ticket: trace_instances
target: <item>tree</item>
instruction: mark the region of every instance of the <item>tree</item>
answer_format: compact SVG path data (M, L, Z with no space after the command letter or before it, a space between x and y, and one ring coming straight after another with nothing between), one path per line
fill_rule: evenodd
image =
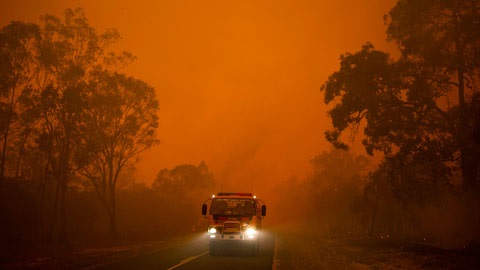
M453 137L458 149L464 186L468 189L478 189L480 163L477 157L480 152L480 145L473 140L473 130L477 119L471 117L472 113L471 109L475 101L474 96L479 90L475 82L479 79L480 63L480 1L476 0L430 0L426 1L402 0L389 12L388 38L397 42L400 47L404 59L419 66L421 70L428 71L428 77L424 77L425 82L432 86L432 89L443 95L451 96L457 100L455 105L450 108L443 109L435 104L435 108L440 114L445 122L450 123L449 132Z
M32 88L33 80L36 74L36 58L37 48L40 37L39 27L37 25L20 22L12 22L0 30L0 113L2 116L0 119L0 137L1 141L0 168L0 182L5 176L5 172L7 165L9 148L14 148L15 143L20 144L21 149L25 143L25 140L17 140L17 138L25 138L25 136L15 136L24 133L28 138L28 122L25 127L20 123L19 106L19 102L24 92ZM20 152L12 151L12 157L17 153L17 165L21 157ZM16 168L15 178L18 176L18 164Z
M120 173L126 164L148 148L158 143L156 132L158 125L158 102L156 98L154 89L143 81L121 74L97 70L92 73L88 86L88 97L82 114L81 127L81 134L84 145L79 161L81 168L79 172L90 180L106 210L110 219L109 231L112 236L117 233L116 201L115 192Z
M356 156L347 151L336 149L332 149L330 152L325 151L318 155L312 160L313 172L313 176L309 182L309 192L313 201L318 226L329 230L329 232L351 231L355 228L354 223L355 212L353 214L351 207L355 199L359 194L364 184L362 180L362 173L364 173L369 161L365 156Z
M213 187L215 182L213 174L209 170L206 164L202 161L198 166L191 165L189 164L179 165L170 170L164 169L159 172L152 186L152 190L161 192L165 194L169 194L173 196L183 196L183 194L187 192L205 188Z
M100 36L88 23L82 9L71 10L67 9L63 20L51 15L42 16L43 25L41 26L42 40L39 46L39 62L41 66L41 73L38 79L38 91L36 95L41 111L41 124L43 132L39 137L39 147L44 155L48 166L48 170L56 181L56 191L53 214L51 219L48 240L53 241L54 228L58 223L58 240L63 243L66 239L65 230L66 214L65 202L69 182L78 168L75 159L81 149L80 144L82 138L81 125L83 109L86 104L87 80L90 71L98 68L101 64L102 57L106 55L104 51L108 46L118 39L118 33L110 29Z
M461 172L461 181L469 217L469 232L473 238L478 237L478 208L480 169L480 145L476 139L478 128L479 89L476 83L479 77L480 65L480 1L439 0L416 1L412 0L400 0L386 17L388 40L397 42L401 55L396 61L386 53L374 49L373 45L367 43L358 53L342 55L340 70L331 75L322 87L325 103L336 103L329 112L334 128L326 133L326 138L337 147L347 147L341 138L346 130L353 130L354 135L360 127L365 127L363 131L365 148L369 154L379 150L384 154L383 169L376 178L387 177L392 186L392 192L403 204L421 206L428 200L433 205L442 189L455 180L456 172Z
M345 184L359 185L361 174L365 169L369 163L369 160L364 156L356 156L349 152L343 150L333 149L329 151L325 151L314 157L311 161L314 173L312 179L312 181L317 190L335 189Z
M355 212L360 218L361 224L367 232L371 235L375 233L383 233L388 234L394 232L398 234L400 233L399 228L405 218L401 207L397 199L395 199L389 179L395 175L396 164L388 162L384 162L374 171L369 173L368 180L369 180L364 187L362 196L357 197L352 207Z
M396 62L386 53L374 49L371 44L365 45L359 53L342 55L340 70L331 75L322 88L325 103L336 102L335 107L329 111L334 129L326 133L326 138L337 147L346 147L341 138L342 133L348 129L356 131L361 125L365 125L363 142L368 153L372 155L375 150L383 152L387 157L399 154L412 159L420 153L429 153L427 158L434 158L443 170L454 170L457 163L462 172L463 186L467 189L477 189L479 163L474 157L480 153L478 144L472 140L474 118L470 108L474 107L475 99L471 98L479 91L474 83L479 71L478 51L480 39L478 23L479 1L406 1L399 1L390 13L388 29L389 39L396 41L399 45L402 55ZM458 101L455 105L449 101L453 93L457 93Z
M118 73L123 68L136 59L131 53L125 52L120 53L106 50L120 38L116 29L109 29L100 34L89 24L82 9L66 9L63 19L48 14L41 17L41 25L13 22L0 30L0 139L0 177L2 181L6 174L40 179L42 231L47 234L45 241L52 243L66 243L66 209L67 191L75 186L72 180L78 177L79 171L90 177L98 192L102 194L101 181L108 182L101 198L108 210L111 218L111 230L115 232L115 187L122 170L141 152L158 142L155 132L158 125L158 104L152 87L140 80ZM51 213L47 209L49 201L48 195L52 196ZM50 214L48 228L44 222L46 214Z
M179 231L194 230L201 227L203 229L204 219L199 215L198 200L204 196L207 191L209 195L212 189L215 185L215 178L204 161L197 165L185 164L176 166L172 169L162 169L157 175L152 185L151 189L156 195L156 200L161 202L159 210L163 215L168 216L171 220L175 220L175 223L165 224L164 225L168 231Z

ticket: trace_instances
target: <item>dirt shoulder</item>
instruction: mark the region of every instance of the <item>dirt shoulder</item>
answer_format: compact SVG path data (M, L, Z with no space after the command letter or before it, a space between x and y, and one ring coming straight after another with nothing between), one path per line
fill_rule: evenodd
M137 255L166 245L164 241L153 242L107 245L95 247L73 248L45 247L41 250L26 250L14 256L3 258L0 264L0 269L88 269L111 263L115 261Z
M375 239L355 237L336 238L318 237L304 233L289 233L284 230L278 230L274 270L299 269L480 269L480 252L476 250L446 250L425 245L413 244L390 239Z

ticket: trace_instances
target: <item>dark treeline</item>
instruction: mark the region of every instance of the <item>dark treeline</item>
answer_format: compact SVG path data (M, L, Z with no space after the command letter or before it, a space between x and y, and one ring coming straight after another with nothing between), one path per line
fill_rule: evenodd
M113 240L109 234L109 217L92 184L85 179L77 178L70 183L67 195L65 232L68 240L63 246L72 248L86 246L164 240L187 233L205 230L205 222L203 217L199 215L199 205L205 194L211 191L216 185L212 174L204 162L197 166L185 164L177 166L172 169L164 169L159 172L152 186L148 187L143 183L136 182L133 177L133 168L128 168L120 176L119 184L117 188L117 208L118 232ZM40 192L39 184L33 180L19 180L9 179L7 183L2 190L2 205L0 209L2 217L1 231L3 255L27 248L35 249L45 246L44 237L47 223L44 222L45 217L50 217L53 213L55 191L53 182L44 194ZM42 207L41 200L45 201Z
M325 133L326 139L338 149L348 149L347 141L359 134L367 154L382 156L382 161L377 168L362 178L358 165L345 161L354 158L346 156L339 159L338 152L324 153L314 159L314 175L310 181L286 183L279 189L285 191L291 189L291 183L310 197L302 200L313 209L305 220L314 219L329 231L353 232L360 231L372 235L399 236L430 241L440 245L466 246L480 241L480 94L478 86L480 75L480 1L438 0L421 1L409 0L400 0L385 18L388 40L397 44L400 54L397 59L367 43L358 52L345 54L340 57L340 68L328 78L321 88L325 103L331 106L329 112L333 128Z
M103 231L116 238L119 215L117 204L127 204L121 200L117 202L117 192L118 186L134 163L139 153L158 143L156 132L158 124L158 104L153 87L120 71L136 58L129 52L116 52L109 50L119 38L118 31L111 29L100 34L90 26L82 9L67 9L63 18L48 15L42 16L40 24L13 21L0 30L0 212L0 245L33 244L69 244L69 238L96 237L89 232ZM133 202L129 207L136 207Z
M302 235L307 232L317 237L368 238L433 245L445 248L477 247L478 227L474 226L478 217L474 211L478 197L473 198L458 184L450 183L434 188L434 178L429 181L412 178L403 183L393 182L398 179L384 173L383 163L375 167L373 160L365 156L358 156L342 149L334 149L322 152L311 160L312 175L304 179L290 179L279 184L275 190L276 197L271 209L281 209L270 214L269 223L278 223L286 228L288 232ZM458 175L450 181L458 180ZM427 181L418 183L412 181Z

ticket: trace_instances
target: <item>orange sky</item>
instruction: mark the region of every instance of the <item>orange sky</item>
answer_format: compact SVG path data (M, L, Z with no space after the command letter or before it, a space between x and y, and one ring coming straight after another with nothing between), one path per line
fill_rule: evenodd
M40 15L48 13L62 18L65 8L83 7L91 24L100 31L113 27L119 30L123 38L119 45L121 49L134 53L139 59L126 71L156 87L160 104L160 138L163 144L146 152L138 165L140 177L150 184L159 170L186 163L197 164L203 159L227 190L255 191L259 193L272 187L274 183L293 177L304 178L310 171L309 159L329 147L323 136L324 131L330 126L319 88L329 75L338 69L340 53L359 51L363 43L370 40L377 48L385 50L392 47L385 42L383 16L394 4L395 0L313 0L265 1L261 0L241 1L219 0L63 0L3 0L0 4L0 26L4 26L13 20L37 22Z

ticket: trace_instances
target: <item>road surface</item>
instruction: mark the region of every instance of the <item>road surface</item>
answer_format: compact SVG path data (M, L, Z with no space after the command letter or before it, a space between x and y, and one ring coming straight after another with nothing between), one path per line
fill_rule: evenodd
M163 246L155 248L142 254L119 260L113 263L94 267L94 269L110 270L113 269L152 269L159 270L163 269L168 270L209 269L272 269L275 237L273 232L268 231L264 231L262 236L259 254L255 256L251 256L246 253L239 250L231 250L225 251L215 257L208 254L208 241L205 234L200 234L180 240L173 241ZM87 268L92 270L92 267Z

